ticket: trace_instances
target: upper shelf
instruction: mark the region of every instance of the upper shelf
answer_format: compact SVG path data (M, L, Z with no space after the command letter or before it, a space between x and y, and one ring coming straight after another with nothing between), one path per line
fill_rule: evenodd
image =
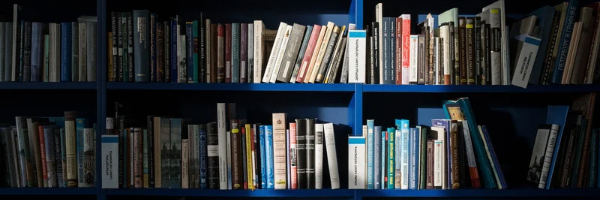
M600 85L529 85L527 89L522 88L510 85L374 85L368 84L363 86L363 92L377 92L400 93L558 93L581 92L600 92Z
M0 82L0 90L95 90L97 87L97 82Z
M286 84L282 83L272 84L197 84L175 83L138 83L116 82L107 82L107 89L112 90L180 90L203 91L287 91L332 92L351 92L355 91L356 84Z

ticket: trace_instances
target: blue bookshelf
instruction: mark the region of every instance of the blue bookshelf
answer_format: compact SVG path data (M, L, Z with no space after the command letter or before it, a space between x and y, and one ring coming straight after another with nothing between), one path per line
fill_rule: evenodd
M105 132L105 118L113 115L107 111L112 105L111 98L136 98L127 93L154 95L167 91L186 94L227 93L235 95L239 92L253 97L268 92L273 98L284 99L297 94L308 95L305 100L306 104L297 103L294 115L310 117L307 113L322 116L350 127L354 135L362 134L361 125L375 113L394 111L406 116L415 115L415 110L419 110L422 104L433 102L441 108L440 100L469 95L482 96L485 101L508 93L512 97L541 95L562 98L590 92L600 92L600 85L531 85L526 89L513 86L469 86L411 85L327 84L208 84L151 83L107 82L107 38L106 33L110 28L110 11L127 11L135 9L165 10L164 16L170 16L181 12L183 19L194 17L188 7L215 7L222 1L176 1L166 5L141 5L135 1L96 0L95 11L98 18L98 36L97 82L76 83L66 82L55 83L23 82L0 82L0 89L4 92L26 93L30 91L43 90L44 94L52 94L56 91L67 94L86 91L84 95L91 96L95 93L95 104L97 128L96 152L101 152L100 136ZM509 188L504 190L488 189L432 190L351 190L347 189L299 190L229 190L169 189L101 189L101 180L97 178L95 188L0 188L0 197L11 196L93 196L98 200L106 200L116 198L154 197L165 198L182 196L212 198L261 198L352 199L356 200L382 198L504 198L557 197L591 198L600 196L600 189L563 189L549 190ZM308 2L292 1L260 1L259 6L270 4L284 11L273 11L262 9L257 6L245 7L244 0L226 0L241 4L233 7L231 11L218 10L207 11L207 15L216 21L247 21L255 19L263 19L268 28L274 29L279 21L294 22L305 24L324 23L331 20L337 24L355 23L359 29L372 21L375 0L308 0ZM89 14L94 10L86 7L82 13L76 13L58 18L58 20L68 21L82 14ZM440 115L439 110L429 110L426 116L418 116L419 121ZM413 7L423 3L419 1L398 1L393 4L406 4ZM441 11L455 6L453 1L437 7ZM245 9L253 11L246 15L231 14ZM277 105L269 109L276 110L283 110L291 108ZM96 168L101 169L101 158L97 155ZM195 102L182 102L183 110ZM545 109L525 109L516 113L543 110ZM324 4L323 8L312 8L315 3ZM348 179L343 169L339 172L341 177ZM291 8L296 8L300 11L286 12ZM371 102L374 98L382 101L384 103ZM347 179L342 183L342 188L347 187ZM548 106L543 102L539 102L536 106ZM268 102L258 106L271 107ZM476 5L477 9L470 9L476 12L482 6ZM499 150L500 160L505 159ZM272 16L283 13L281 18ZM98 170L95 177L102 177ZM508 148L495 145L497 149ZM347 158L338 158L341 163ZM73 94L63 98L74 98ZM410 109L399 109L395 107L405 107ZM500 133L491 138L499 138ZM347 166L340 164L339 169ZM383 0L385 4L392 0ZM74 7L84 6L78 3ZM383 16L392 16L386 12ZM486 95L493 96L486 99ZM386 116L385 120L392 120Z

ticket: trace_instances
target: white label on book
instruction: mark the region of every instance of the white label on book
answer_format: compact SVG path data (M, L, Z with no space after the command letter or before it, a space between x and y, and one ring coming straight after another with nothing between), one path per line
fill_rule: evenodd
M112 188L116 189L119 187L118 180L119 180L118 173L119 165L118 167L119 161L119 139L118 135L102 135L102 179L102 188L106 189L107 188Z
M366 60L365 62L366 56L366 30L349 30L348 36L349 38L348 46L349 58L349 74L348 72L349 77L348 82L351 83L365 83L365 74L366 68L365 70Z

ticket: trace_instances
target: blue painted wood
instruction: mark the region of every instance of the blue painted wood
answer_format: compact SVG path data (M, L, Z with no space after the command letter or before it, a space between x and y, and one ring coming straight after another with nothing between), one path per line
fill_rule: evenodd
M410 197L470 197L525 197L596 197L600 194L600 190L596 189L555 189L551 190L531 189L506 189L502 190L492 189L459 189L455 190L362 190L363 197L401 197L405 198Z
M97 84L93 82L0 82L0 90L96 90Z
M95 172L96 200L106 200L106 196L102 188L102 162L101 137L104 133L106 129L106 92L107 68L102 66L107 66L107 46L108 42L107 37L108 30L106 24L107 15L106 8L107 0L97 0L97 15L98 23L97 31L98 29L96 46L97 52L97 61L96 74L97 102L96 100L97 108L96 135L96 170Z
M310 91L319 92L354 92L355 88L355 84L290 84L286 83L268 84L197 84L175 83L134 83L112 82L107 82L107 90L189 90L208 91L206 90L215 91L305 91L312 92Z
M426 93L561 93L584 92L600 92L600 85L531 85L526 89L514 86L508 85L473 86L471 85L373 85L364 85L363 92L387 92Z
M107 195L138 196L185 196L208 197L263 197L294 198L300 197L313 198L324 198L328 197L345 198L354 198L354 190L340 189L333 190L329 189L313 190L235 190L211 190L189 189L109 189L105 191Z
M43 195L96 195L97 193L96 188L0 188L0 196L27 196L32 195L36 196Z

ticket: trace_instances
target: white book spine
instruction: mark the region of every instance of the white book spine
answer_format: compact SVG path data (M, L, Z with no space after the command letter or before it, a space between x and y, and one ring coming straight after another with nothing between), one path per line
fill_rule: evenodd
M286 137L286 113L274 113L272 119L273 117L273 133L274 169L274 181L275 189L287 189L287 166Z
M348 77L349 75L348 83L365 83L366 63L366 30L349 30L348 36L349 40L347 49L349 54L349 72Z
M255 83L259 83L261 82L261 78L263 61L263 41L262 43L263 37L263 28L264 26L262 21L260 20L255 20L254 23L254 52L253 81Z
M228 177L227 170L228 166L227 157L227 149L228 145L227 144L226 119L226 108L225 103L217 103L217 124L218 140L219 170L220 190L224 190L228 189L227 183Z
M365 144L366 140L364 136L349 136L348 141L348 171L349 189L366 189L366 172L366 146Z
M269 82L271 83L275 83L280 69L282 68L281 64L283 59L285 56L285 52L289 38L291 34L293 26L289 25L287 25L286 29L285 29L280 48L279 47L279 52L278 52L276 61L272 69L272 73Z
M445 25L447 26L441 26L440 28L440 32L442 47L441 46L442 54L442 58L441 67L443 71L444 78L450 77L451 79L451 67L450 62L452 62L451 55L450 46L450 36L449 25ZM444 81L441 81L441 84L444 84Z
M518 40L522 43L520 51L520 55L518 55L516 66L512 81L512 85L518 86L523 88L527 88L527 87L532 70L536 58L540 43L541 43L541 39L526 35L517 36L517 40Z
M334 132L333 125L332 123L327 123L325 124L324 125L324 136L328 162L329 171L330 175L331 189L339 189L340 187L340 181L338 169L338 165L336 151L335 136Z
M315 178L315 188L318 189L322 189L323 181L323 143L324 137L323 133L324 125L322 124L315 124Z
M317 75L321 66L329 41L335 26L333 22L328 22L326 32L324 36L320 47L318 47L319 49L315 63L312 69L313 70L310 77L309 81L310 83L314 83Z
M102 135L102 179L102 189L118 189L119 185L118 182L119 148L119 139L118 135Z
M402 138L401 150L402 148L401 155L401 189L408 189L409 179L409 161L410 157L409 152L409 136L410 136L408 124L403 123L404 127L401 128L402 135L401 140Z
M409 52L410 58L409 77L409 82L412 83L416 83L418 80L418 72L417 68L418 64L418 35L410 35L410 48Z
M442 179L442 171L443 173L442 164L443 160L442 158L443 156L442 151L444 147L443 146L443 141L437 140L435 140L434 143L434 188L441 189L443 180Z
M548 177L549 169L551 164L554 151L557 137L559 129L559 125L555 124L552 124L549 138L546 149L543 167L542 166L542 171L539 184L538 183L538 188L540 189L544 189L546 188L546 184Z
M378 3L375 8L376 12L376 22L379 23L378 35L381 37L383 36L383 5L382 3ZM379 66L384 66L384 62L382 58L383 58L383 40L380 38L378 41L378 45L379 47L378 51L379 62ZM384 77L383 72L383 67L379 67L379 72L375 72L375 73L379 73L379 84L383 84Z
M291 164L290 153L291 155L290 146L290 130L288 129L286 129L286 161L287 185L287 189L291 189Z
M284 33L287 28L287 24L285 23L281 22L275 39L273 45L269 59L267 63L267 66L264 72L264 74L262 78L262 82L266 83L270 81L272 72L276 62L279 51L284 35Z

